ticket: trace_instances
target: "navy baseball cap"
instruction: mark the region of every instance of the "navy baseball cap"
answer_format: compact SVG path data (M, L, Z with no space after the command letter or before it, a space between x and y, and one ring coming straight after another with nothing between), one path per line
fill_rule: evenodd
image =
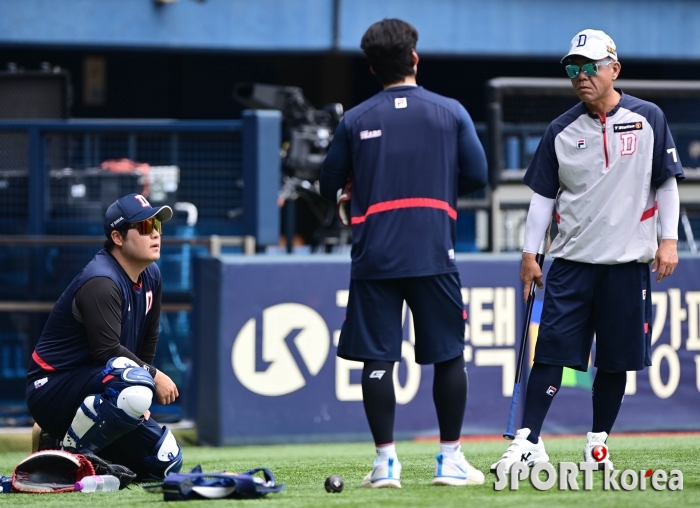
M173 211L169 206L151 207L150 203L142 195L133 193L120 198L109 206L105 214L104 230L107 237L110 237L112 231L116 230L128 223L137 223L155 217L162 222L172 219Z

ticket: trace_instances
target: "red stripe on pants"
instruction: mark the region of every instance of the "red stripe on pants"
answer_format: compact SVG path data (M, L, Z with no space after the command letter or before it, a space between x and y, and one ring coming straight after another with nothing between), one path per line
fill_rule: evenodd
M47 363L37 354L36 349L32 354L32 359L43 369L47 371L54 372L57 370L51 366Z

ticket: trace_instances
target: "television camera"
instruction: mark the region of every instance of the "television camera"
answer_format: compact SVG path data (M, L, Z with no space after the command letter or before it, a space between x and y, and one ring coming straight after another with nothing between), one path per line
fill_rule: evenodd
M288 251L291 251L294 235L302 224L294 224L296 213L295 201L302 199L317 221L308 239L313 244L318 244L327 234L326 230L334 223L335 205L320 196L318 184L320 170L332 140L334 132L343 115L343 106L339 103L328 104L321 110L316 110L304 96L300 87L256 84L236 84L233 97L242 105L255 109L275 109L281 111L283 128L281 153L283 173L282 184L278 196L280 202L284 203L287 217L285 230Z

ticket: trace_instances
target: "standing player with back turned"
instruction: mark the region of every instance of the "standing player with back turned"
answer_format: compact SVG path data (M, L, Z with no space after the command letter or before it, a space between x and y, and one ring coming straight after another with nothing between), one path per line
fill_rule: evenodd
M107 238L105 246L75 278L54 306L32 356L28 370L27 403L30 412L42 431L39 449L60 448L77 453L93 453L107 460L128 467L142 480L158 480L181 469L182 453L171 431L158 425L150 416L149 409L154 395L161 404L172 404L178 395L177 387L167 375L152 366L158 339L162 289L161 274L155 262L160 256L161 222L172 218L172 210L166 206L153 208L143 196L131 193L115 202L106 210L104 228Z
M397 19L386 19L369 27L360 43L372 71L385 89L346 113L338 127L320 175L321 194L332 200L352 174L351 220L353 237L351 278L346 320L343 324L337 354L342 358L364 362L362 385L364 407L377 452L372 471L362 480L363 487L400 487L401 465L397 457L393 434L396 401L392 375L395 363L401 359L401 313L404 300L412 311L416 334L415 357L418 364L435 364L433 393L441 439L433 485L463 485L484 483L484 475L466 461L459 444L467 396L467 380L464 359L464 312L459 275L454 258L457 195L483 188L487 180L486 158L469 114L457 101L429 92L416 84L416 70L419 59L415 49L418 35L414 26Z
M572 39L569 52L562 60L580 103L549 124L523 181L534 191L527 218L521 274L526 294L533 280L542 288L542 273L534 258L555 209L559 232L549 250L554 260L549 271L533 366L529 377L522 427L501 459L490 467L493 472L502 463L507 473L517 460L532 465L549 460L539 434L549 406L560 387L564 366L586 372L594 334L596 338L595 378L593 386L593 422L584 449L584 460L612 467L606 442L619 411L626 386L626 371L639 371L650 365L651 315L651 262L658 281L672 274L677 264L677 235L679 211L677 180L685 177L664 114L656 105L625 94L612 86L621 69L614 41L601 30L583 30ZM661 245L657 244L657 208L661 227Z

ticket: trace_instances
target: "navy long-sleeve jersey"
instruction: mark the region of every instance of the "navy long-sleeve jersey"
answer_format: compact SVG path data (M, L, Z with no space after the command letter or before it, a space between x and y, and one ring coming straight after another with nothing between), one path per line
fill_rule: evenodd
M121 294L120 344L129 351L135 354L139 353L149 328L158 331L157 322L152 324L152 319L158 320L159 316L152 313L154 307L159 310L161 305L154 306L154 296L161 296L161 275L158 266L154 263L150 265L141 273L138 284L134 284L115 258L103 248L74 279L59 299L51 312L31 358L27 379L32 380L52 372L60 372L96 364L91 352L84 322L86 318L80 315L75 302L76 293L88 282L98 277L108 278L115 284ZM108 319L111 309L104 308L103 319Z
M464 107L456 101L414 86L400 86L386 89L347 112L338 127L321 171L320 181L321 195L335 202L337 192L352 175L351 221L353 237L352 256L352 279L381 279L424 276L455 272L454 251L457 196L485 187L487 180L487 167L485 154L470 117Z

